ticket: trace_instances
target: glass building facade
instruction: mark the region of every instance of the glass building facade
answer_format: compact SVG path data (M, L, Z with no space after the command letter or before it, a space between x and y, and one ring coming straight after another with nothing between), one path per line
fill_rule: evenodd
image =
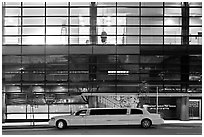
M179 119L183 120L196 119L201 119L202 81L202 2L60 2L56 3L50 2L2 2L3 33L2 40L2 107L3 118L5 122L20 121L47 121L51 116L70 113L81 108L88 107L126 107L131 106L137 107L141 104L147 104L150 112L158 112L164 115L164 119Z

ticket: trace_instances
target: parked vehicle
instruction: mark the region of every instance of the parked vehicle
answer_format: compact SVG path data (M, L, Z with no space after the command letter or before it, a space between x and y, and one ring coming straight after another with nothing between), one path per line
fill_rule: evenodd
M78 111L71 115L56 116L51 118L49 122L49 125L57 127L58 129L62 129L67 127L70 126L84 126L103 125L140 125L144 128L148 128L152 125L160 125L164 123L164 121L161 117L160 114L153 114L149 113L146 109L134 108L87 108Z

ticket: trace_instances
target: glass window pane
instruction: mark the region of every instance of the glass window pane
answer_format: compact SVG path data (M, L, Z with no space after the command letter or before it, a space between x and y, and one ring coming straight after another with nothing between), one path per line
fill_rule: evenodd
M13 83L9 85L6 85L5 88L5 92L21 92L21 90L20 85L18 85Z
M68 2L46 2L46 6L68 6Z
M45 4L45 2L23 2L23 6L44 6Z
M107 25L108 26L117 24L116 23L116 18L114 17L98 17L97 20L97 25Z
M117 27L117 35L139 35L139 27Z
M189 5L192 6L202 6L202 2L189 2Z
M165 6L181 6L181 2L165 2L165 4L164 2Z
M33 45L40 44L44 44L44 37L42 36L24 36L22 40L22 44L29 44Z
M22 80L27 81L44 81L44 74L37 74L28 72L24 72L26 73L22 74Z
M164 30L164 35L181 35L181 27L165 27Z
M190 25L202 25L202 17L191 17L190 20Z
M46 15L49 16L67 16L68 14L68 10L69 12L68 8L47 8L46 11Z
M67 29L69 28L63 27L64 28L60 27L47 27L46 30L46 34L49 35L67 35L68 34ZM64 33L63 31L64 29Z
M181 8L165 8L165 11L164 12L165 16L181 16Z
M20 44L20 37L3 37L3 44Z
M139 6L139 2L119 2L118 1L117 6Z
M201 37L195 36L190 36L189 38L189 42L190 44L201 45L202 43L202 37L200 36Z
M163 44L163 37L142 37L141 43L144 44Z
M163 33L163 28L161 27L142 27L141 30L141 34L144 35L162 35Z
M5 16L20 16L21 14L21 9L19 8L5 8Z
M141 16L163 16L163 8L141 8Z
M164 25L170 25L168 26L176 25L174 26L181 25L182 25L182 22L181 18L165 18L164 21Z
M2 62L6 64L16 64L21 63L21 57L19 56L2 56Z
M26 105L8 105L7 108L7 112L10 113L20 112L24 112L25 114L26 110Z
M141 18L141 24L144 25L163 25L163 18L161 17L162 18L158 17L160 18L156 17L146 17L144 18L145 17Z
M102 31L103 33L104 31L108 34L107 35L116 35L116 27L98 27L98 35L102 35ZM108 36L108 37L109 37L110 36Z
M4 25L9 25L16 26L21 25L21 21L20 17L18 18L14 18L8 17L10 18L4 18Z
M15 81L16 82L21 80L21 75L19 74L4 74L5 81Z
M23 16L44 16L45 10L44 8L23 8Z
M38 18L40 17L34 17L32 18L23 18L23 25L44 25L45 23L45 18L44 17Z
M126 42L124 43L129 44L139 44L139 37L133 36L127 36L125 40Z
M117 8L117 15L120 16L139 16L139 8Z
M90 2L71 2L70 5L73 6L90 6Z
M90 28L88 27L71 27L71 35L88 35L90 34L89 30L90 32Z
M65 25L63 24L68 24L67 21L68 23L67 19L68 21L67 17L47 17L46 20L47 25L63 25L61 24Z
M99 2L98 1L97 6L116 6L116 2Z
M181 44L181 37L165 37L164 40L164 44Z
M163 6L163 2L142 2L141 5L144 6Z
M71 17L70 20L71 18L70 24L73 25L83 25L81 26L85 25L89 25L90 23L90 18L88 17Z
M189 35L201 35L202 31L202 27L190 27L189 30Z
M89 36L70 36L70 44L86 44L86 41L89 40Z
M116 36L107 36L106 43L107 44L116 44ZM98 44L103 44L101 36L98 36Z
M44 35L45 33L45 28L43 27L23 27L23 35Z
M90 11L89 10L91 9L87 8L70 8L70 13L71 11L70 15L73 16L90 16Z
M190 8L190 16L202 16L202 8Z
M5 2L5 6L21 6L21 2Z
M115 16L116 14L116 8L98 8L97 11L97 16Z
M4 35L21 35L21 31L20 27L5 27L4 30Z
M66 36L47 36L46 39L47 37L46 42L46 44L67 44L68 42L68 37Z

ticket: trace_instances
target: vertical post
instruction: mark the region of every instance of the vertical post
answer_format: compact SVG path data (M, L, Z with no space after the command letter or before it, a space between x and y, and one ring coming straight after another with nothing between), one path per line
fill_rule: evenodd
M156 93L156 112L158 115L158 106L159 102L158 104L159 99L158 101L158 96L159 88L157 86Z

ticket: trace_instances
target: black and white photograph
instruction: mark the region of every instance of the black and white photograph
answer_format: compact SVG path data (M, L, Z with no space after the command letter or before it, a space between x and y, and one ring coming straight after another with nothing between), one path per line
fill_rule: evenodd
M2 52L1 86L2 90L1 98L2 114L2 135L121 135L125 136L130 135L202 135L202 1L124 1L65 1L38 1L12 1L6 0L1 2Z

